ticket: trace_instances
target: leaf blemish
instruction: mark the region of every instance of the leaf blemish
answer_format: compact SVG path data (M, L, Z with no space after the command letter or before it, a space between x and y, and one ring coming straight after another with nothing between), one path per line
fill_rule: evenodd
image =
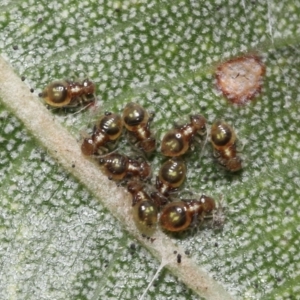
M223 63L218 67L216 73L217 87L228 100L233 103L240 105L244 105L255 98L260 92L262 87L263 77L265 73L265 66L261 59L257 56L253 55L247 55L240 57L234 58Z

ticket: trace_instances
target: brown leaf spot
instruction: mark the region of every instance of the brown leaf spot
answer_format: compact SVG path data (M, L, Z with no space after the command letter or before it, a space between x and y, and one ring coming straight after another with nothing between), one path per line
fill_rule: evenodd
M217 69L216 74L217 83L217 87L230 102L240 105L243 105L254 98L261 90L262 85L263 77L265 73L265 66L259 57L254 55L249 55L245 56L239 57L223 62Z

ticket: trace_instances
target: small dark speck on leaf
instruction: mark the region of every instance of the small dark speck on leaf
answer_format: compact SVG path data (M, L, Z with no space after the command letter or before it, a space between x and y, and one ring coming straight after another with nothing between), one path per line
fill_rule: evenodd
M176 250L172 253L177 254L177 251Z
M189 250L185 250L185 254L188 255L190 255L190 251Z
M13 50L18 50L20 48L16 45L14 45L13 48Z
M75 164L72 164L72 168L75 168Z
M133 243L130 244L130 249L133 251L137 250L136 249L136 245Z
M34 91L33 87L32 89L31 87L30 92L33 93Z
M285 212L285 215L289 216L290 214L291 216L291 212L288 208Z
M38 18L38 23L41 23L43 20L43 18Z
M177 263L181 263L181 254L178 254L177 257Z
M219 246L217 242L215 242L214 245L216 247L218 247Z
M25 81L25 76L22 76L21 79L23 81Z

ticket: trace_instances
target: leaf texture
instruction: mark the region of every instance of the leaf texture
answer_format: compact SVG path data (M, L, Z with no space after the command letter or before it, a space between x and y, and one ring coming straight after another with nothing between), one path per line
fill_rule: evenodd
M295 1L174 1L114 1L67 1L60 3L41 1L37 4L30 1L16 2L0 1L0 45L1 57L0 82L1 114L0 133L1 243L0 247L1 267L0 294L2 299L128 299L141 297L162 262L170 271L163 268L144 299L197 299L201 296L210 299L299 299L299 212L299 121L299 23L300 5ZM93 163L80 157L79 138L90 130L100 113L107 111L119 111L130 101L138 102L156 114L152 126L159 140L174 122L185 123L191 113L199 112L206 116L209 126L216 119L227 120L237 131L244 170L236 175L228 174L215 163L209 143L201 151L197 147L186 156L188 171L185 188L198 195L204 193L222 201L226 208L226 219L222 230L210 228L189 231L180 235L165 235L158 227L154 243L142 237L132 221L129 197L122 187L117 187L102 176ZM254 101L244 106L232 106L216 88L214 72L219 64L231 58L250 53L260 56L266 67L262 92ZM87 109L75 114L63 111L47 111L37 96L46 84L56 79L71 78L79 79L87 76L97 84L98 109ZM164 158L158 153L152 160L154 175ZM127 153L133 150L123 138L119 147ZM177 264L175 250L182 255L182 264Z

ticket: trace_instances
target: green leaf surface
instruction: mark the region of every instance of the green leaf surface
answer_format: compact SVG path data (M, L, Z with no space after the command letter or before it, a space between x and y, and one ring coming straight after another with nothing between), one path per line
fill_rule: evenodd
M60 3L48 1L0 1L0 238L0 299L138 299L145 292L144 299L300 299L299 219L300 151L299 123L300 105L299 73L300 67L300 3L296 1L158 1L65 1ZM187 181L180 195L186 197L188 189L197 195L208 194L226 205L226 219L222 230L206 227L176 235L165 234L158 227L152 239L144 238L136 228L131 215L130 198L123 187L118 187L103 176L94 163L81 156L79 139L91 129L98 116L106 110L118 112L130 101L138 102L156 114L152 126L159 138L176 122L185 123L191 113L199 112L206 116L209 126L216 119L223 119L234 126L238 136L244 167L242 173L230 174L215 163L209 143L205 145L201 154L198 145L185 157L188 167ZM252 103L239 107L232 105L217 91L214 74L217 64L233 57L254 52L261 57L266 67L262 92ZM47 110L38 95L46 84L56 79L81 79L87 76L96 83L98 107L81 111ZM158 153L151 160L154 175L164 158ZM123 137L118 147L127 154L135 155ZM177 253L182 254L182 263L177 263Z

